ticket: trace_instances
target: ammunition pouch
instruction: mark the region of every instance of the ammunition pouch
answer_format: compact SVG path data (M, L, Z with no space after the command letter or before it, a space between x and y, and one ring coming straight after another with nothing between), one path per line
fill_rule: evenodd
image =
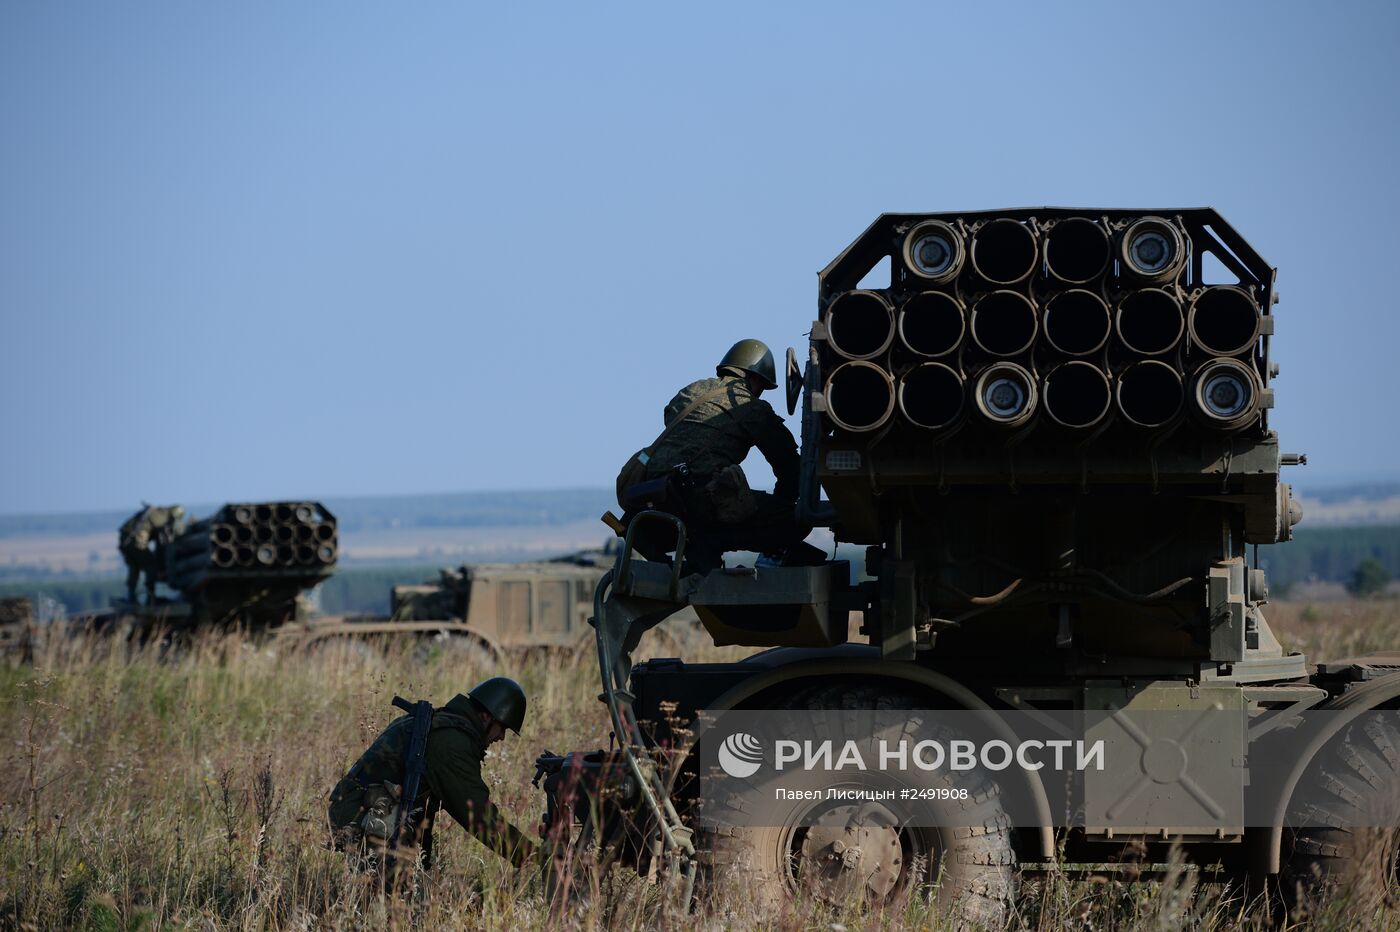
M631 513L663 506L673 498L669 475L635 484L623 490L621 504L626 512Z
M378 845L388 845L399 819L399 814L402 806L401 787L387 782L369 786L364 791L364 803L361 815L356 823L365 840Z
M688 465L679 464L664 476L634 484L622 490L619 502L628 514L650 509L662 510L684 518L684 504L687 493L691 491L694 485Z
M749 485L741 466L737 464L725 468L704 486L704 491L712 507L714 522L723 525L740 524L754 517L758 510L758 503Z

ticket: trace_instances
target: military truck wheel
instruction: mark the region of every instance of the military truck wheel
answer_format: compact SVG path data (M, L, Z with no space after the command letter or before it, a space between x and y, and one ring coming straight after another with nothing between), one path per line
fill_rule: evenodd
M1400 824L1400 731L1389 716L1369 715L1349 727L1315 759L1297 788L1289 810L1290 824L1314 826L1295 829L1285 841L1283 879L1284 902L1295 912L1305 910L1321 899L1341 893L1355 898L1358 906L1372 906L1400 899L1400 830L1394 827Z
M1015 859L1010 821L1000 799L999 789L986 771L961 771L956 786L970 790L967 799L925 800L920 806L942 808L934 822L963 827L917 827L881 803L797 803L785 814L782 826L746 828L730 827L705 835L701 840L708 850L709 884L721 902L735 902L724 890L733 889L761 915L775 915L798 896L832 905L854 901L880 906L895 905L917 895L933 895L941 910L961 924L996 928L1004 924L1015 886ZM785 709L917 709L926 706L913 697L864 686L805 689L782 704Z

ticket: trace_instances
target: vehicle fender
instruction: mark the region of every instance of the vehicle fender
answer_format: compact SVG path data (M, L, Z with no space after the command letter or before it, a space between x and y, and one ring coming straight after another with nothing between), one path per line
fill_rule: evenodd
M1266 860L1262 866L1267 874L1277 874L1281 868L1282 843L1287 806L1297 785L1312 762L1328 742L1364 713L1374 710L1400 698L1400 673L1379 677L1363 683L1324 704L1317 706L1315 710L1335 713L1299 752L1292 767L1275 786L1276 796L1272 802L1273 815L1267 846L1265 850Z

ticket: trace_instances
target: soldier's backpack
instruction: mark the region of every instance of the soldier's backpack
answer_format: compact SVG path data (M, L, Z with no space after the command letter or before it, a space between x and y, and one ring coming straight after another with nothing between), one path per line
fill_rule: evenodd
M411 715L408 738L400 757L399 781L369 782L362 771L363 756L332 793L331 822L338 835L337 847L363 839L378 847L395 848L407 827L413 835L413 827L424 813L415 808L426 765L426 750L434 712L431 702L423 700L411 703L395 695L393 704ZM347 782L360 788L358 813L342 808L354 798L337 800L336 795ZM337 808L341 809L341 818L337 818Z
M720 386L694 400L681 411L663 430L652 443L633 454L626 462L619 473L616 482L616 495L619 506L628 511L627 490L647 480L647 466L654 450L674 428L702 404L715 398L728 390L728 385L721 382Z

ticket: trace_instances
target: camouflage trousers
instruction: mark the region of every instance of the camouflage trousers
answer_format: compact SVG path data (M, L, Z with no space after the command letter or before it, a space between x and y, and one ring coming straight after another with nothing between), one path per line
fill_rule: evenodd
M751 502L748 517L738 521L723 520L731 500L716 502L711 490L698 483L695 488L687 492L679 508L663 508L685 522L687 537L685 560L690 572L707 572L721 566L723 552L748 551L765 554L781 554L798 545L805 535L798 526L793 503L780 500L768 493L749 491L746 496ZM654 524L640 529L634 541L637 550L649 560L669 561L668 554L674 550L675 536L671 529Z
M421 811L414 811L415 818L405 819L400 832L400 842L391 848L387 842L398 814L397 794L381 791L379 786L370 786L366 792L371 801L350 824L331 828L331 847L345 853L351 872L379 877L386 890L397 894L410 893L420 888L425 875L432 863L432 816L436 810L425 817Z
M334 847L345 854L347 866L352 873L376 879L387 894L401 897L414 896L422 891L430 863L429 853L423 847L401 844L390 850L381 840L366 836L354 827L338 830L335 835Z

